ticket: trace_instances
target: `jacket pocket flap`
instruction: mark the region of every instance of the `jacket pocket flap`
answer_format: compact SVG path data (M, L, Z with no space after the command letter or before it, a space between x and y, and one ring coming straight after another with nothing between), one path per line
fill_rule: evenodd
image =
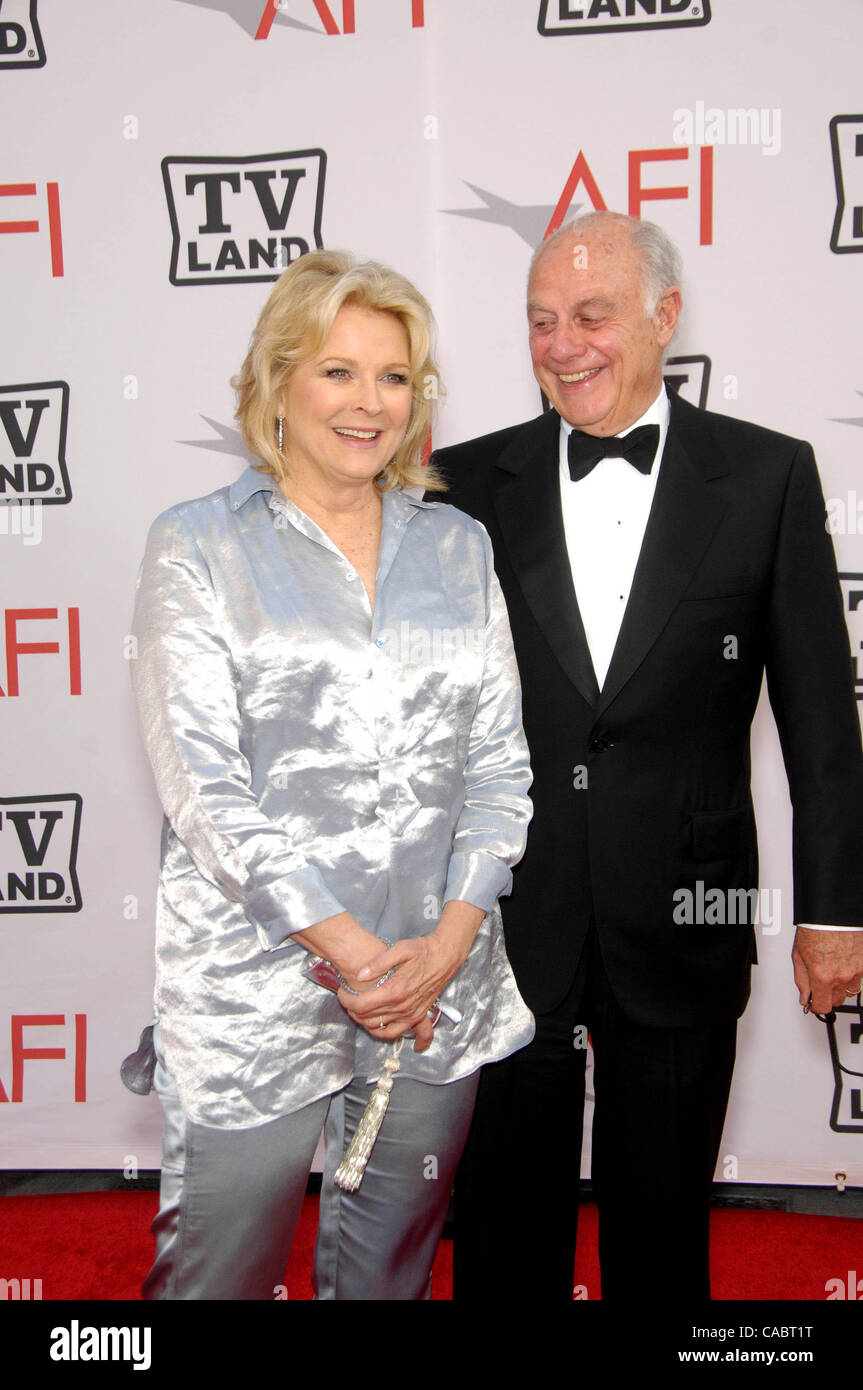
M752 815L748 806L731 811L716 813L693 813L691 818L692 832L692 855L697 860L713 860L733 858L751 848L750 828L752 823Z
M758 591L757 581L751 575L743 575L723 576L719 575L712 578L705 576L701 578L696 577L689 589L681 595L681 602L702 601L721 598L742 597Z

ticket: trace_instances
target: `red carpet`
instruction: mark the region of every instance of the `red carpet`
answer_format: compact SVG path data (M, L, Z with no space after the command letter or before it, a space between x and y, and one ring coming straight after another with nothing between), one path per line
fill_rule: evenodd
M0 1278L42 1279L42 1300L136 1300L153 1252L149 1226L157 1207L157 1193L117 1193L0 1198ZM719 1209L711 1214L713 1293L716 1300L825 1300L828 1279L847 1280L848 1272L857 1270L863 1279L863 1223L851 1219ZM310 1269L317 1214L317 1198L307 1198L285 1281L291 1301L311 1299ZM595 1206L582 1207L579 1250L573 1283L585 1287L589 1300L599 1297ZM451 1299L452 1243L443 1241L434 1266L434 1299Z

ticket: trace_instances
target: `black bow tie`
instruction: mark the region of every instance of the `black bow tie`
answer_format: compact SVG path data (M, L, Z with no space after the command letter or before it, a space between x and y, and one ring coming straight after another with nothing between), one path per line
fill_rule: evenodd
M568 462L571 479L576 482L587 476L601 459L611 456L626 458L640 473L648 475L651 471L659 440L659 425L645 425L631 431L623 437L612 436L604 438L596 437L575 429L570 432L568 440Z

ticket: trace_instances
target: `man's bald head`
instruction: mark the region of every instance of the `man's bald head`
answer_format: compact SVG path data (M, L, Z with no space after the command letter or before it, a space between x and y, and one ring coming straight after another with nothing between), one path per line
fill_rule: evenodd
M604 438L629 427L643 415L662 389L662 357L677 324L682 300L676 282L680 260L671 241L659 228L619 214L596 213L575 220L546 240L533 259L528 285L528 314L532 363L539 384L562 418L584 431Z
M645 294L645 314L651 318L663 293L672 287L680 285L682 276L682 260L676 245L664 229L654 223L611 211L597 211L574 218L545 239L536 250L531 261L528 277L529 285L535 267L546 251L563 241L572 239L574 245L584 242L587 237L609 247L617 237L627 236L639 261Z

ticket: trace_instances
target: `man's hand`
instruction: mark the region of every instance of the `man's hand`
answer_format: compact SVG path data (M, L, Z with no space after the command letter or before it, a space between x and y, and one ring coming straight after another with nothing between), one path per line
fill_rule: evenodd
M863 973L863 930L837 932L798 927L792 951L794 978L800 994L800 1003L805 1006L811 1000L810 1008L813 1012L825 1014L859 992Z

